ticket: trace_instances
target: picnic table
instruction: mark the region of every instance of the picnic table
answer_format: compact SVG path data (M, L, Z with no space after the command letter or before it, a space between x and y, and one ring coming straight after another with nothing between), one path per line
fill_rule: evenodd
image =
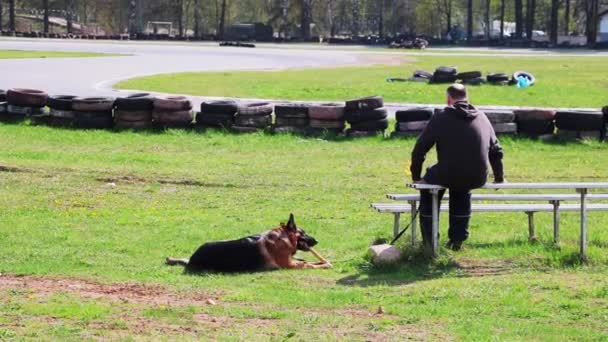
M489 183L482 187L482 189L487 189L504 190L509 189L530 190L534 189L553 190L572 190L577 192L580 197L580 256L582 260L587 260L587 197L590 191L594 189L608 189L608 183L600 182L574 182L570 183ZM420 183L412 183L407 186L419 190L429 190L432 196L433 205L432 206L432 224L431 245L433 257L437 255L438 249L439 214L438 207L439 201L438 192L447 189L440 185Z

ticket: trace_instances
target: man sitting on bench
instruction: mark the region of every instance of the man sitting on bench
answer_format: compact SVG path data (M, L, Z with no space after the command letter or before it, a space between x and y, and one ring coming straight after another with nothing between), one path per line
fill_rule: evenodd
M468 237L468 227L471 214L471 189L482 187L487 182L488 162L493 170L495 183L504 182L502 161L503 153L492 126L484 113L478 110L468 102L467 90L462 84L454 84L447 88L447 108L433 116L419 137L412 152L410 169L414 183L439 184L450 190L449 207L449 226L447 247L456 251L461 249L463 243ZM430 248L432 229L432 195L429 190L421 190L420 207L420 225L424 248ZM426 174L421 178L422 167L426 154L436 144L438 163L427 169ZM440 203L445 191L440 191L438 198Z

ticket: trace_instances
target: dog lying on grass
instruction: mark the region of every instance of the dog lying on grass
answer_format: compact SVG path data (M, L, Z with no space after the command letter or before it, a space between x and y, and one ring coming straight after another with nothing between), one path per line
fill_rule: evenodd
M169 265L182 265L190 272L244 272L270 270L285 268L290 269L317 268L332 268L331 264L321 257L311 248L318 242L296 226L293 214L291 214L287 224L280 223L280 226L261 234L246 237L236 240L209 242L199 247L189 259L183 259L168 257L165 262ZM294 259L293 256L298 250L311 252L323 261L315 263Z

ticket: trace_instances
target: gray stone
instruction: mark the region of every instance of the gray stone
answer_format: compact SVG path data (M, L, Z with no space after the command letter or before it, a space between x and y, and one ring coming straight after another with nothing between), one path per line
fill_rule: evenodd
M375 264L381 264L392 263L398 261L401 257L401 251L397 247L387 244L380 245L375 245L370 247L369 251L372 255L372 262Z

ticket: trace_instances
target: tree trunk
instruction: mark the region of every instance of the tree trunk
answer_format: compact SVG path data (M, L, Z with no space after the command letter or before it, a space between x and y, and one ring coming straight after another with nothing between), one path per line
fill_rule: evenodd
M501 0L500 19L500 39L503 40L504 38L504 30L505 12L505 0Z
M515 5L515 22L516 26L515 33L515 38L520 39L522 38L523 28L523 16L522 9L523 5L522 0L516 0L514 1Z
M49 0L43 0L43 31L44 33L48 33L49 31Z
M73 33L73 29L74 9L74 0L66 0L65 7L66 5L66 17L67 33Z
M591 47L594 46L597 40L598 23L599 5L599 0L585 0L586 18L586 27L587 45Z
M178 24L178 36L183 37L184 35L184 31L183 10L183 0L177 0L176 3L176 13Z
M486 36L487 40L491 39L491 30L492 30L490 17L491 15L491 0L486 0L485 16Z
M559 0L551 0L551 6L550 29L550 40L551 44L556 45L557 45L558 41L558 16L559 4Z
M564 21L564 33L565 35L569 35L570 30L569 32L570 13L570 0L565 0L565 4Z
M201 11L200 0L194 0L194 35L196 39L200 39L202 36L202 15Z
M0 31L4 30L3 29L3 2L4 1L0 0Z
M311 20L311 0L301 0L301 36L304 41L310 40L311 36L310 28Z
M218 36L220 40L224 40L225 20L226 12L227 0L222 0L221 9L221 11L218 30L219 34Z
M446 6L446 27L447 25L446 36L450 31L451 33L452 25L452 0L446 0L445 4Z
M16 31L15 22L15 0L9 0L9 30L13 32Z
M384 0L379 0L378 9L378 33L380 38L384 38Z
M351 32L353 36L357 36L359 35L360 27L360 1L358 0L353 0L352 3L352 19Z
M527 0L527 3L526 30L527 37L530 41L532 39L533 29L535 22L536 0Z
M467 0L467 40L471 42L473 35L473 1L471 0Z
M331 37L335 36L336 32L336 28L335 23L333 16L333 0L328 0L327 3L327 14L328 24L330 31L330 37Z

